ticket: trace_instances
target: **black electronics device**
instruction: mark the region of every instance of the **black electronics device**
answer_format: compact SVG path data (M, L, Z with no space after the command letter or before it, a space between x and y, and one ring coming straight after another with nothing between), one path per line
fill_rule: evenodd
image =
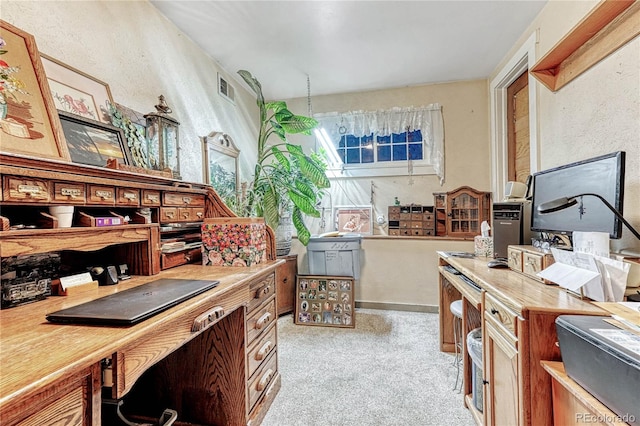
M596 232L607 232L613 239L621 238L622 223L606 205L598 197L588 196L578 197L577 205L563 210L545 214L538 212L538 206L555 200L587 193L594 193L602 197L619 212L623 212L625 162L625 151L619 151L613 153L535 173L532 178L533 194L532 200L531 229L536 231L570 235L573 231Z
M631 331L618 328L608 322L609 317L581 315L559 315L555 322L562 359L567 375L620 417L621 421L640 426L640 395L638 387L640 380L640 354L632 349L640 342L640 335Z
M78 305L45 315L48 321L58 323L77 323L101 325L132 325L159 313L186 300L217 286L220 281L204 280L172 279L160 279Z
M530 225L531 203L526 200L521 202L511 202L493 203L493 217L492 224L493 236L494 258L499 259L508 259L508 245L527 245L531 244L531 230Z
M100 286L113 285L119 282L118 276L118 272L115 266L109 266L105 268L98 266L90 269L90 273L92 277L92 279L98 281Z

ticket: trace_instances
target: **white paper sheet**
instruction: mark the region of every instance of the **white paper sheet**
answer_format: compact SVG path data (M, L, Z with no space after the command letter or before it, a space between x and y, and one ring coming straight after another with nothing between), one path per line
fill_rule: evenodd
M572 233L573 245L573 252L584 253L608 258L610 255L609 247L610 243L609 238L609 234L604 232L585 232L575 231Z

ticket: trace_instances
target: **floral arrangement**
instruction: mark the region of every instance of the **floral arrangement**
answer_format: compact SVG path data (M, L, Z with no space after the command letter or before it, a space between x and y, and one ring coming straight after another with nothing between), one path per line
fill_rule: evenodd
M266 261L266 239L264 223L202 223L203 265L218 266L249 266Z
M6 105L8 95L15 99L15 93L29 94L25 89L24 83L20 80L16 78L14 74L18 73L20 70L20 66L9 66L7 62L0 60L0 104ZM0 37L0 56L7 53L5 40Z

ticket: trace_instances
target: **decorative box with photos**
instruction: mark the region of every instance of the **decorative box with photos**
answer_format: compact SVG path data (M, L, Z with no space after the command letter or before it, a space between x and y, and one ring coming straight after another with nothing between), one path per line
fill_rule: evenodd
M354 286L355 282L354 277L298 275L296 286L296 298L294 318L294 324L355 328L355 315Z

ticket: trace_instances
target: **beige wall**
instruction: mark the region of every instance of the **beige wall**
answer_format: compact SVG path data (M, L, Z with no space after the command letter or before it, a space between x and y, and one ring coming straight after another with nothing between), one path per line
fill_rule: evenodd
M640 229L640 38L636 38L556 92L552 92L537 82L538 106L538 124L541 170L621 150L626 151L626 165L624 209L624 216L636 229ZM537 57L541 58L596 5L597 1L572 2L552 0L545 7L505 58L502 65L497 67L491 78L495 77L513 54L533 32L538 34ZM612 240L611 246L613 250L630 249L640 253L640 242L624 227L621 240Z

